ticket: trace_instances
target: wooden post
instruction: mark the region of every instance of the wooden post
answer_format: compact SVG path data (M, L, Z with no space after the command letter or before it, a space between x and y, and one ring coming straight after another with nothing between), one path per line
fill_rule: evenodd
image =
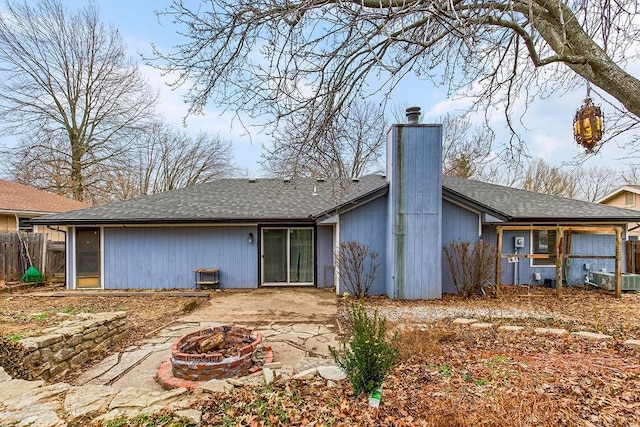
M559 225L556 230L556 243L555 241L556 249L556 297L561 300L562 297L562 259L563 252L562 248L563 228Z
M616 259L615 260L615 298L621 298L622 278L621 274L622 260L622 231L621 227L616 227L615 230L616 241L615 252Z
M496 297L500 297L501 295L500 291L501 277L502 252L502 245L503 231L501 226L497 226L497 248L495 280L496 288Z

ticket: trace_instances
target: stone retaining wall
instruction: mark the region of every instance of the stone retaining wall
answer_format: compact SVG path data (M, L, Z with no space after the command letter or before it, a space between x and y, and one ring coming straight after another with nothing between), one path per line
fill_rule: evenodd
M75 320L64 321L58 327L50 328L43 330L44 335L26 338L5 349L1 363L14 377L31 380L38 378L48 381L60 376L75 368L94 356L105 351L110 346L124 339L128 333L126 325L126 312L111 312L90 314L86 313L77 315ZM20 369L16 369L18 364L21 364Z

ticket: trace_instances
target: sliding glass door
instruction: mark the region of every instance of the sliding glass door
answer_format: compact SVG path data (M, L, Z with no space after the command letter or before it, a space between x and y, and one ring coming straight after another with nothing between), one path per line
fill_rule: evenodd
M314 277L313 228L263 228L262 233L262 285L313 285Z

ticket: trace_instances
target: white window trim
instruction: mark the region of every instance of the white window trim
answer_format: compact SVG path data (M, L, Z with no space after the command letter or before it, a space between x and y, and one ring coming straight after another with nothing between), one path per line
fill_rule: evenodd
M556 263L550 259L545 260L545 261L552 262L551 264L534 264L535 259L531 257L530 262L530 268L554 268L556 267ZM530 230L530 237L529 241L530 245L529 252L530 254L534 254L534 230ZM541 258L540 261L544 261Z

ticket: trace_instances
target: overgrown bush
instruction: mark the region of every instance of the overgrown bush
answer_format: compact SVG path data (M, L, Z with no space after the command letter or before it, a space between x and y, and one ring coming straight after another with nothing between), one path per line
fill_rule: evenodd
M338 258L338 264L340 276L340 280L344 283L346 290L351 294L358 298L367 296L375 280L377 270L380 265L378 252L370 251L368 246L355 241L341 242Z
M343 345L340 352L332 347L328 348L337 365L346 372L356 396L364 392L368 394L381 387L384 379L398 358L399 351L397 345L397 333L388 341L387 334L386 318L378 316L377 309L372 317L367 314L364 305L360 302L348 303L347 310L348 317L351 324L351 339L348 345Z
M482 292L483 285L494 282L495 276L497 251L496 247L482 240L477 240L473 245L468 241L453 241L443 248L448 262L451 279L458 295L468 297Z

